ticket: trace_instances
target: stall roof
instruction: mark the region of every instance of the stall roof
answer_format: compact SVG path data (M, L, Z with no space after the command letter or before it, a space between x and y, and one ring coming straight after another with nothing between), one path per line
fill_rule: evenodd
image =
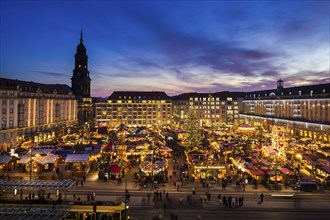
M259 160L261 161L261 163L267 166L270 166L271 164L268 160L264 159Z
M326 173L330 174L330 166L322 166L322 171L323 169Z
M285 168L281 168L279 169L283 174L287 175L291 175L294 173L289 169Z
M165 146L166 147L161 148L161 151L174 151L170 148Z
M1 155L0 158L0 164L8 164L10 161L12 157L13 156L7 155Z
M309 156L305 155L304 154L303 159L309 163L314 166L316 165L316 162L312 160Z
M89 158L89 154L68 154L65 160L66 163L81 162L87 162Z
M20 159L17 163L20 164L25 164L30 161L31 158L30 155L22 155Z
M74 185L77 182L74 180L14 180L12 179L6 180L2 179L4 180L0 180L0 189L12 189L17 188L19 191L20 189L27 190L37 190L42 189L55 190L59 189L60 190L66 190Z
M250 171L252 175L260 176L258 175L264 175L264 172L263 171L258 169L258 170L251 169Z
M32 155L41 154L39 155L46 154L50 153L54 151L54 149L37 149L32 151Z
M270 146L266 146L262 147L269 153L267 154L274 154L277 152Z
M58 158L58 155L51 154L47 154L49 155L37 157L33 157L33 160L43 165L46 164L51 164L55 163L57 158Z
M45 156L37 156L39 157L34 156L33 155L32 160L39 163L43 165L46 164L51 163L55 163L55 162L58 157L58 155L50 154L49 154ZM30 162L31 157L29 156L31 155L23 155L19 161L18 160L18 164L25 164L29 162Z
M114 173L118 173L122 170L121 169L118 165L115 164L110 167L109 172Z
M318 161L317 162L324 165L329 166L330 166L330 158L325 159L321 158L316 160Z
M25 205L17 204L3 204L0 208L0 219L22 219L27 220L44 219L55 220L60 219L64 219L67 214L68 214L69 210L67 209L59 208L61 209L55 208L55 210L52 206L44 207L46 206L35 205L31 207L29 206L31 205L23 204Z

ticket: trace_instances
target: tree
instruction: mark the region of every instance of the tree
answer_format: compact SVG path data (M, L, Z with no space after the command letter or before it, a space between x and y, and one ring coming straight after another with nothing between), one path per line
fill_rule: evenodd
M189 151L193 151L196 147L198 149L202 147L202 139L203 139L200 131L200 127L198 121L197 115L192 105L188 111L187 117L184 122L184 126L185 138L184 145L185 149Z

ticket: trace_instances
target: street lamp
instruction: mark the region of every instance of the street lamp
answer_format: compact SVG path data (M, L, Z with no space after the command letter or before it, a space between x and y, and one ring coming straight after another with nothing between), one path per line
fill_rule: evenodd
M32 146L33 146L31 143L30 148L30 177L29 179L31 182L32 178Z
M151 168L152 174L152 189L154 189L154 153L155 149L153 147L152 156L152 170Z

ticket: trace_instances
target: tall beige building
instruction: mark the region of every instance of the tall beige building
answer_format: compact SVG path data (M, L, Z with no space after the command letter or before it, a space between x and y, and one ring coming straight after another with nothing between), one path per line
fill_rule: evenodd
M164 92L150 91L145 92L133 91L115 91L111 95L106 102L100 102L96 103L96 122L99 127L106 127L117 126L121 124L125 124L127 126L142 126L161 125L170 124L172 119L172 105L170 97Z
M188 111L191 106L195 109L198 118L201 125L209 126L216 125L218 126L223 124L230 125L238 125L239 121L239 114L242 108L242 99L241 97L243 93L227 92L219 92L217 93L187 93L181 94L172 98L173 108L173 119L177 122L183 121L187 116Z
M330 130L330 83L324 84L286 88L283 87L283 81L279 80L277 84L277 89L251 92L245 93L243 103L243 114L240 115L242 119L247 121L257 126L264 124L279 125L285 126L290 134L330 142L330 138L329 134Z
M1 121L0 134L0 143L2 147L2 150L7 151L11 148L15 148L17 144L28 138L33 142L39 142L46 141L55 137L55 133L77 123L77 101L69 86L56 84L45 84L30 82L8 79L0 78L0 117Z

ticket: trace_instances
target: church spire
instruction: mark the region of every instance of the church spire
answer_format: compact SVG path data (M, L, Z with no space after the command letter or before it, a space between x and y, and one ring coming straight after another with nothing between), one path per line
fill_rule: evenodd
M80 39L80 43L83 43L83 32L81 28Z

